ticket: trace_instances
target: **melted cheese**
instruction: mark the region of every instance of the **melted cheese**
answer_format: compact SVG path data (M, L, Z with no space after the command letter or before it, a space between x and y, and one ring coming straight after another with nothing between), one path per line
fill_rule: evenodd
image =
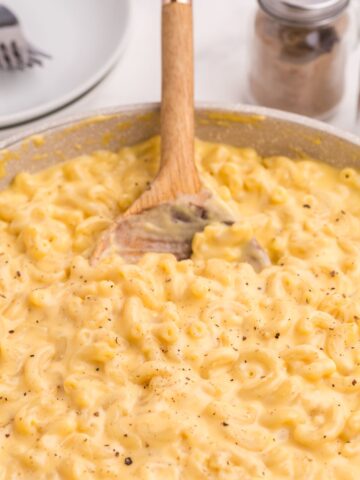
M357 284L360 272L360 174L353 169L338 170L313 161L293 161L283 157L261 158L254 150L197 142L197 161L204 184L227 203L237 220L233 226L213 224L194 237L192 259L178 262L171 255L147 254L134 266L115 255L92 267L87 260L101 232L144 191L158 169L159 139L153 139L143 144L122 150L117 154L104 151L75 159L35 175L21 173L0 197L0 480L56 480L131 479L144 480L244 480L271 479L358 480L360 476L360 296ZM272 264L259 273L242 261L242 244L255 236L271 258Z

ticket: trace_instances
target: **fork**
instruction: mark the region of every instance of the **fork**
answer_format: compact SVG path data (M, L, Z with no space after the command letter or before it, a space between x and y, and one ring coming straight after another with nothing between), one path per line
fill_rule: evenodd
M0 4L0 69L5 70L22 70L28 67L32 67L36 65L42 66L42 58L51 58L49 55L35 48L28 43L22 31L19 20L13 12L5 6Z

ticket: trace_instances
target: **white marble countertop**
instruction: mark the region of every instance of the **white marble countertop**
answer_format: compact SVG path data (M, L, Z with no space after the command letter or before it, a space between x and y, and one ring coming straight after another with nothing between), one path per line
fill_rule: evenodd
M248 44L252 14L256 5L255 0L195 0L195 78L195 91L196 101L244 103L246 62L249 51ZM125 53L111 72L98 86L76 102L56 113L26 125L0 131L0 139L3 139L26 128L75 113L90 111L101 107L159 101L160 93L160 0L131 0L133 7L132 23ZM343 128L351 129L351 119L354 114L354 92L348 92L351 98L346 101L348 105L344 110L342 119L339 124ZM354 77L359 78L357 73Z

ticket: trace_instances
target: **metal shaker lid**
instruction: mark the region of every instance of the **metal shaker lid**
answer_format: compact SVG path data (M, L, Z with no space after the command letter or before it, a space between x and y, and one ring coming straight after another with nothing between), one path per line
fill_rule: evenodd
M320 25L330 22L342 13L350 3L350 0L258 0L260 7L267 13L283 22L301 26Z

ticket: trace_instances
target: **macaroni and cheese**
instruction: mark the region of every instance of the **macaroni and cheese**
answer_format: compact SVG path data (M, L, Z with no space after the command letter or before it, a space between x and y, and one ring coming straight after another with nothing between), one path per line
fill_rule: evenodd
M115 254L92 266L88 260L100 234L142 193L157 171L159 160L159 138L114 153L103 151L80 157L33 175L21 172L0 196L0 480L126 480L262 480L269 479L358 480L360 476L360 296L357 283L360 273L360 173L350 168L339 170L311 160L294 161L283 157L262 158L253 150L196 141L197 164L204 184L229 205L237 221L233 225L213 224L194 237L192 259L179 262L170 254L148 254L132 265ZM242 262L242 246L254 237L271 258L271 264L257 273L250 264Z

